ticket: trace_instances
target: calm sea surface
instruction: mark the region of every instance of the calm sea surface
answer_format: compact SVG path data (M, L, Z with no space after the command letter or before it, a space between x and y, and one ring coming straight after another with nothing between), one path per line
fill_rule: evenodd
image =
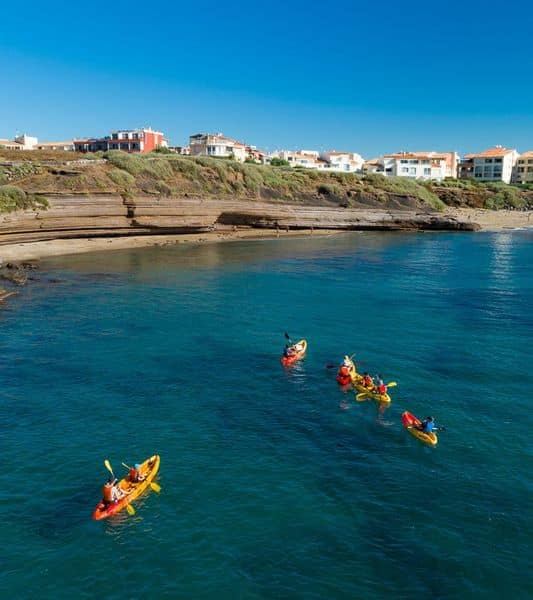
M0 313L0 596L4 598L303 598L413 598L420 593L439 598L531 598L530 551L532 536L532 434L533 232L508 232L493 234L348 234L335 237L242 242L109 252L44 261L38 277ZM161 495L151 492L135 503L136 513L99 523L90 518L106 476L105 457L122 476L121 460L129 464L159 452ZM338 388L331 365L346 354L355 353L363 368L398 382L390 408L379 417L375 402L355 402ZM447 428L435 449L424 446L402 429L401 414L406 409L421 417L431 414ZM308 357L293 369L284 370L279 363L284 331L309 341Z

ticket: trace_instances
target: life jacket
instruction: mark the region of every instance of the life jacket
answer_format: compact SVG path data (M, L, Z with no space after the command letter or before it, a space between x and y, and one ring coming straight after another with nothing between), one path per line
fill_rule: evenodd
M341 366L340 371L339 369L339 374L345 377L349 376L350 372L349 368L345 366Z
M370 387L373 385L372 380L369 376L363 378L363 385L366 387Z
M387 390L386 386L383 384L382 384L378 386L378 392L381 394L385 394Z
M107 504L111 503L114 501L113 494L113 486L109 484L106 483L103 487L102 493L103 497L103 502Z
M129 470L129 478L131 482L138 482L140 473L139 472L137 469L133 468Z
M432 432L434 428L434 422L430 421L423 423L422 431L425 433L432 433Z

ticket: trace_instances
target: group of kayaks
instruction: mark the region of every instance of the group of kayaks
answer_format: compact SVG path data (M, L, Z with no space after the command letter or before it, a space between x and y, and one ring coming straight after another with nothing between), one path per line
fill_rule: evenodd
M340 386L346 390L350 385L358 392L355 398L358 401L364 401L370 399L374 400L384 406L391 403L391 398L388 393L388 388L396 386L397 382L391 382L386 385L381 387L381 391L375 384L365 385L365 377L357 372L355 363L350 356L345 356L337 372L336 379ZM425 444L432 446L436 446L438 442L438 437L434 432L426 433L421 430L422 423L416 416L406 410L402 415L402 423L409 433ZM302 359L307 351L307 341L304 338L289 348L289 353L285 352L281 359L283 365L288 366Z

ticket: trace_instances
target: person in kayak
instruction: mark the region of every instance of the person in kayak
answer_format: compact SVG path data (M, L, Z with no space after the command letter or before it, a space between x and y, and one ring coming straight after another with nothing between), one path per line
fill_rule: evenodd
M430 434L436 431L444 430L444 428L436 426L435 421L433 416L429 416L422 420L419 425L415 425L416 429L422 431L423 433Z
M103 487L103 501L105 505L111 504L117 502L122 498L130 492L123 490L117 485L117 481L114 477L110 476L108 480Z
M387 393L387 388L383 381L382 377L383 376L379 375L376 377L376 381L375 388L378 393L383 395Z
M367 388L371 389L374 387L374 383L372 377L367 373L369 372L365 372L363 376L363 386L367 387Z
M294 347L288 344L286 344L283 352L283 356L287 358L288 358L294 355L295 353Z
M130 482L134 483L138 483L144 480L146 478L141 475L140 471L141 465L139 464L135 464L133 468L130 469L129 474L129 478Z

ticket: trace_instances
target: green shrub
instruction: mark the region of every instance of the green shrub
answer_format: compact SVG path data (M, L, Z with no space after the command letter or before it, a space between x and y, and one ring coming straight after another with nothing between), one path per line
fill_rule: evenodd
M3 213L32 208L41 208L45 209L49 206L47 198L39 197L27 193L19 187L12 185L0 185L0 213Z
M338 185L327 183L321 183L317 188L318 193L322 195L329 196L339 196L343 194L343 190Z
M272 158L270 162L271 166L276 167L286 166L290 166L290 164L287 160L275 157L273 158Z
M162 146L158 146L152 150L153 153L166 154L172 154L172 152L168 147Z
M115 168L109 172L109 178L116 184L121 187L125 189L135 186L135 177L126 171L118 168Z
M119 150L110 150L105 153L104 156L112 165L129 173L132 175L139 175L145 167L145 162L141 156L127 153Z

